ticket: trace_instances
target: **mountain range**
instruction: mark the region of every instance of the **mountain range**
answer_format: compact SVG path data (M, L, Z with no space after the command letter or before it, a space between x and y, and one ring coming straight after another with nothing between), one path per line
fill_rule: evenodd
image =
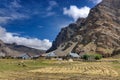
M108 57L114 55L119 54L120 50L120 0L103 0L103 1L91 9L89 14L87 18L79 18L76 22L69 25L67 25L69 26L61 29L61 30L54 41L53 42L52 46L47 52L55 51L57 53L62 54L72 52L79 53L77 54L86 53L97 53L101 54L106 57Z
M17 57L24 54L28 54L32 57L37 56L35 55L40 55L46 52L44 50L40 50L28 47L22 45L18 45L15 43L11 44L7 44L0 40L0 56L4 56Z

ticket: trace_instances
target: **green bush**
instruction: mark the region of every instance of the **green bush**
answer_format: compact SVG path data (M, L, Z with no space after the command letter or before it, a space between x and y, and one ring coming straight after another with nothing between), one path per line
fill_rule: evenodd
M88 60L89 59L89 55L88 54L84 54L86 55L82 55L84 56L82 57L84 60Z
M102 57L102 55L98 54L86 54L82 56L82 59L87 60L100 60Z
M95 60L100 60L102 57L103 56L99 54L95 54Z

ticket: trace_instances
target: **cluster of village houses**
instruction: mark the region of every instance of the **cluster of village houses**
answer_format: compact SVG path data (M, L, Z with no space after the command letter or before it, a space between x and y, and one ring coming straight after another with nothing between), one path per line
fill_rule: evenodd
M32 53L32 55L28 53L24 53L19 55L10 56L13 58L22 59L36 59L42 57L48 59L54 58L59 59L65 59L70 58L74 59L72 58L76 59L81 58L79 57L81 56L76 53L70 53L60 54L56 54L55 52L51 52L49 53L37 55L33 55ZM0 52L0 57L6 57L6 55L4 53Z
M49 52L51 53L48 53L44 56L49 59L50 58L65 59L71 59L69 58L74 59L79 59L80 57L81 56L76 53L73 53L69 52L71 53L58 54L54 52Z
M6 54L2 52L0 52L0 58L7 58L20 59L36 59L40 57L41 55L32 54L26 53L19 54L9 55L6 56Z

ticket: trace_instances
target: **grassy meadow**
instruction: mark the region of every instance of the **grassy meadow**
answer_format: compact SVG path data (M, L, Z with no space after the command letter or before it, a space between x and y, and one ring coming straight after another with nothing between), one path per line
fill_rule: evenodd
M120 80L120 61L119 57L118 59L108 58L110 59L103 59L97 62L90 62L76 61L72 62L66 61L46 60L42 59L34 60L27 60L9 59L0 59L0 80Z

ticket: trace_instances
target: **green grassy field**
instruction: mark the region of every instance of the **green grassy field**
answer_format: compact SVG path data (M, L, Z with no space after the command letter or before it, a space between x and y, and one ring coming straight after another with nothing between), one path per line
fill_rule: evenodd
M26 60L8 59L0 59L0 80L120 80L120 59L104 59L98 62L88 62L76 61L72 62L64 61L46 60Z

